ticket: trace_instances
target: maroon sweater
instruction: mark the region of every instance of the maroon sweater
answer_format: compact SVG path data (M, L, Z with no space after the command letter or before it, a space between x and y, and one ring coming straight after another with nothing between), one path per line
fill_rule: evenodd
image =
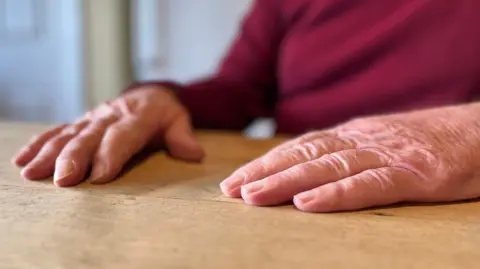
M279 133L300 133L308 130L328 127L362 115L388 113L472 101L480 92L480 1L476 0L331 0L327 1L311 0L257 0L244 20L238 35L214 76L188 85L180 85L176 83L153 82L177 89L179 98L191 113L194 125L201 128L241 129L257 117L273 116L276 120Z

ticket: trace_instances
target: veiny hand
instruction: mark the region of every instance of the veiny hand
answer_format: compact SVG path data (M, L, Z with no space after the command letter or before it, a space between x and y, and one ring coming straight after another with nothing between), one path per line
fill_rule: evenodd
M172 156L191 161L198 161L203 158L204 152L193 136L188 114L169 90L156 88L143 88L129 91L120 97L110 102L106 102L87 114L75 123L59 126L35 137L14 158L14 163L19 166L26 166L22 171L23 177L33 180L45 178L54 174L54 183L59 186L70 186L80 183L85 177L90 167L93 167L90 178L92 183L106 183L113 180L121 171L126 162L135 154L148 145L155 146L166 145Z
M293 200L298 209L309 212L325 212L353 210L402 202L433 202L461 200L480 197L480 110L478 105L469 105L358 119L329 130L309 133L296 139L286 142L236 171L219 185L226 196L242 197L246 203L259 206L275 205Z

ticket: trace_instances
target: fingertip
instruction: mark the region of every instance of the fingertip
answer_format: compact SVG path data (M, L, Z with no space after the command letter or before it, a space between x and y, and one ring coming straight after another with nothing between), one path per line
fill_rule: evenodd
M78 179L72 176L71 176L58 180L54 180L54 185L58 187L69 187L74 186L79 184L81 180Z
M14 164L18 167L24 167L28 165L30 163L30 159L28 159L18 158L14 160Z
M222 193L226 196L232 198L238 198L241 196L240 192L240 188L233 188L233 189L228 186L228 185L223 182L219 184L219 188L220 187Z
M36 169L29 167L25 167L25 168L21 170L21 175L24 179L29 180L37 180L40 178L36 175L35 170Z
M92 176L90 178L90 184L95 185L103 185L109 183L114 180L114 176L110 176L109 174L92 174Z
M54 174L54 184L59 187L68 187L72 186L77 185L82 181L84 176L83 167L78 165L78 163L67 159L64 160L60 159L56 161L56 166Z
M174 157L180 158L186 161L195 162L199 163L203 161L205 159L206 155L205 151L200 147L196 148L195 148L188 150L186 150L185 152L178 154L179 155Z
M277 204L280 201L277 201L278 196L271 192L273 190L267 187L268 183L264 180L255 181L241 186L241 195L246 204L254 205L259 206L264 206Z
M107 183L111 181L107 176L102 174L103 175L98 175L92 174L89 181L90 181L90 184L95 185L102 185Z
M174 122L167 130L165 134L165 142L167 146L169 152L173 157L188 161L199 162L203 160L206 155L205 151L203 147L199 142L192 130L188 117L183 117L174 121Z
M328 194L324 193L320 194L317 190L311 190L295 195L293 198L293 203L297 209L304 212L313 213L325 213L335 211L334 199L328 197Z
M114 179L106 177L98 177L90 180L90 184L95 185L104 185L109 183L113 181Z
M92 172L90 178L90 183L93 185L101 185L109 183L115 180L115 178L118 174L121 169L114 169L110 168L113 166L103 163L98 163L94 164Z
M233 198L239 198L242 196L241 193L241 187L243 183L243 179L233 175L222 181L219 185L222 192L225 196Z
M21 150L21 151L11 158L11 163L15 165L15 166L22 167L26 166L32 160L34 156L29 156L29 154L30 152L26 150Z
M23 167L24 166L22 161L20 161L22 160L17 157L19 156L15 156L11 158L10 161L11 164L19 167Z
M203 161L206 156L206 153L203 147L192 137L187 137L189 138L174 140L170 140L167 147L168 147L169 152L173 157L181 159L187 161L195 162L199 162Z
M247 185L240 187L240 194L245 203L245 204L250 205L258 205L258 203L255 198L255 196L250 194L247 188L245 186Z
M21 170L21 175L24 179L34 181L42 180L47 178L53 175L53 173L46 171L41 167L39 167L35 165L29 165L27 166Z
M313 212L312 208L309 204L305 202L297 196L294 196L293 201L293 205L294 203L295 207L301 211L311 213Z

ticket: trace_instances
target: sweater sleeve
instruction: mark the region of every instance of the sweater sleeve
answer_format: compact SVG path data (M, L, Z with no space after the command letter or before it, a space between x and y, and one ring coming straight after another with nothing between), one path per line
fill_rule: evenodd
M180 101L188 110L195 128L227 129L241 129L245 127L255 118L272 116L275 98L277 90L276 75L277 60L280 43L284 33L279 6L280 0L255 0L251 9L242 21L239 32L213 76L185 85L169 81L137 82L129 88L148 85L162 86L174 89Z

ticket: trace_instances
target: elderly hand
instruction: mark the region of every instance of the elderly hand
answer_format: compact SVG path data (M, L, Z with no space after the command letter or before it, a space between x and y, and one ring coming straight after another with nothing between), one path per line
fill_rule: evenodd
M354 120L330 130L313 132L282 144L261 157L240 168L219 185L226 196L242 197L246 203L259 206L275 205L293 200L298 209L309 212L325 212L353 210L402 202L430 202L451 201L480 197L480 110L478 105L461 106L427 110L401 114L372 117Z
M120 97L104 104L95 109L73 124L59 126L37 136L14 157L14 163L19 166L27 166L21 171L24 177L32 180L45 178L54 174L54 183L59 186L69 186L77 184L83 180L92 165L92 171L90 177L92 183L105 183L115 179L129 159L147 145L158 146L166 144L172 156L191 161L198 161L203 158L204 152L193 136L188 114L167 89L151 88L143 88L129 91Z

